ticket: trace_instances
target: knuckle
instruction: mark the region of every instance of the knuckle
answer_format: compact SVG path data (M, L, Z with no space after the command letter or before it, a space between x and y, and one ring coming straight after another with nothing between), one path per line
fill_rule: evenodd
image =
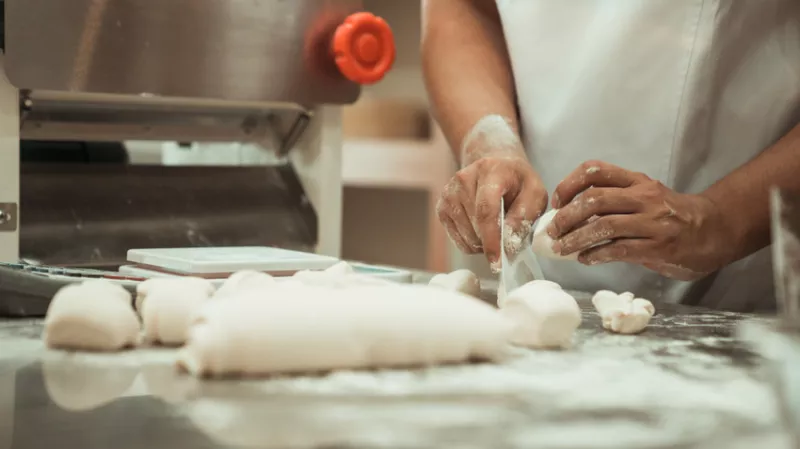
M594 223L597 228L597 236L600 238L607 239L612 237L618 233L621 227L620 220L613 216L600 218Z
M630 253L630 249L629 245L625 242L617 242L611 249L612 257L618 259L622 259L628 257Z
M454 182L460 185L465 185L471 177L471 174L467 167L456 172L453 178Z
M602 161L596 160L592 159L594 160L589 160L585 161L581 164L580 168L587 172L591 171L595 171L603 168L604 164Z
M487 200L481 200L476 203L475 214L476 220L479 222L486 222L494 219L493 214L493 208L491 203Z
M603 189L596 189L587 189L580 198L582 203L593 208L603 208L608 201L607 197Z
M554 216L551 222L556 231L560 233L567 225L569 214L569 210L561 210Z

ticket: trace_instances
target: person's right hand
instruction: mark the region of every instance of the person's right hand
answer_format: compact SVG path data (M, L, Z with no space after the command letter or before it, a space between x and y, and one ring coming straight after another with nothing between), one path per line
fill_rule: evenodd
M513 234L512 245L506 245L507 254L519 251L519 243L531 232L532 224L545 211L547 204L547 193L540 178L523 154L504 154L481 157L457 172L446 185L436 207L438 218L445 227L451 239L461 251L471 254L483 251L495 272L500 270L500 251L501 229L499 221L501 198L503 198L506 210L505 223Z

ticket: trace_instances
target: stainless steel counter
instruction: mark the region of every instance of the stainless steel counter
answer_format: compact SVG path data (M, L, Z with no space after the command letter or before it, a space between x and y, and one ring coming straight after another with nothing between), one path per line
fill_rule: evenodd
M39 339L40 321L0 321L0 449L76 448L187 448L250 447L273 448L317 447L568 448L784 448L792 447L779 422L778 410L759 360L732 335L735 327L746 315L661 305L646 332L636 337L606 334L585 294L577 294L585 317L571 351L532 351L517 349L505 363L441 367L412 371L337 372L326 375L250 381L199 381L175 374L172 365L174 350L148 349L108 355L67 353L44 350Z

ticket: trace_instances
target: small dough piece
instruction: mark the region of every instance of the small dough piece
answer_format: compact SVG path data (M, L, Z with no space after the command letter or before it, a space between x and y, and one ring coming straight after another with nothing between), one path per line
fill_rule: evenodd
M215 299L229 296L240 291L251 290L265 290L274 286L278 282L270 275L262 272L251 270L243 270L232 274L228 277L214 294Z
M75 350L102 351L116 351L136 344L140 328L140 324L131 304L131 295L123 287L106 280L90 280L82 283L69 285L62 288L55 294L49 306L44 323L44 341L48 347Z
M378 286L355 286L345 289L334 289L297 284L287 288L280 287L273 291L275 301L252 301L246 294L217 303L214 308L207 308L191 328L189 341L179 354L178 366L196 376L265 375L281 373L315 372L340 369L381 368L420 366L445 363L459 363L474 359L495 359L504 354L511 327L493 307L467 295L426 286L390 283Z
M460 269L447 274L437 274L428 282L430 286L443 288L451 291L455 291L469 295L473 297L479 298L481 293L481 287L479 279L474 273L467 269Z
M352 265L345 261L341 261L323 271L327 273L338 275L346 275L355 273L355 269Z
M510 341L514 344L531 348L543 349L570 348L573 334L579 326L582 320L580 308L575 299L557 284L553 282L541 280L534 280L516 289L507 295L501 309L501 313L515 325Z
M546 213L537 221L534 229L531 247L534 253L539 256L555 259L577 261L580 252L574 252L567 255L562 255L553 251L552 247L554 243L553 239L547 234L546 229L560 209L552 209ZM601 246L609 242L608 240L597 243L591 247Z
M602 319L602 323L604 328L613 332L624 334L635 334L644 330L655 312L653 304L648 300L634 297L633 293L627 292L619 294L606 290L600 290L593 296L592 302Z
M186 341L189 325L195 314L211 297L215 291L214 285L206 279L194 277L171 277L151 279L143 282L137 287L137 303L140 308L144 329L145 340L149 342L172 346L182 345Z
M552 209L539 218L534 228L532 242L531 246L534 253L540 256L554 259L571 260L577 260L579 253L575 252L565 256L554 252L552 248L554 241L547 233L546 229L557 213L559 209Z

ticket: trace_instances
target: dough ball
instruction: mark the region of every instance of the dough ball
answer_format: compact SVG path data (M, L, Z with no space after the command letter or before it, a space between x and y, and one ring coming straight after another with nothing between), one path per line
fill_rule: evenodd
M44 322L44 339L47 347L76 350L103 351L115 351L136 344L140 327L139 321L131 305L131 295L122 287L107 280L92 280L77 284L71 284L60 289L54 296L48 308Z
M137 313L141 314L144 301L153 290L160 290L162 285L173 285L177 280L188 286L195 286L199 289L208 289L212 295L215 289L212 283L205 279L197 277L159 277L149 279L138 284L136 289L135 308Z
M577 261L580 252L576 252L566 255L562 255L554 252L552 248L554 241L547 233L546 229L560 209L552 209L543 215L536 223L533 234L532 245L532 250L538 256L556 259ZM592 247L601 246L611 241L607 240L592 246Z
M355 273L355 269L352 265L345 261L341 261L336 264L326 269L325 272L336 275L346 275Z
M443 288L448 290L455 291L479 298L481 293L481 287L479 279L474 273L467 269L460 269L447 274L439 274L433 277L429 283L430 286Z
M245 270L234 273L226 279L214 295L214 298L222 298L243 290L264 290L273 287L277 281L270 275L262 272L251 270Z
M186 339L189 325L195 314L205 302L209 300L214 293L214 286L206 279L190 277L153 278L139 285L138 293L141 298L141 313L144 329L144 337L149 342L167 345L182 345Z
M539 280L530 282L516 289L507 295L501 310L502 315L515 324L511 340L514 344L531 348L567 348L571 346L573 334L582 321L580 309L575 299L561 288L558 284L548 281Z
M552 288L562 290L562 287L557 283L552 281L544 280L533 280L518 288L517 290L521 288L526 287L529 289L536 288ZM505 290L505 285L501 280L498 290L498 307L502 308L506 302L508 296Z
M276 301L252 301L246 293L208 308L191 328L189 340L179 355L179 366L195 375L221 376L234 374L263 375L282 373L314 372L345 369L404 367L463 362L473 359L494 359L503 354L511 328L493 307L461 293L423 286L391 283L387 285L355 286L345 289L334 289L305 285L296 285L290 288L279 288L274 291Z
M564 256L553 251L552 247L555 241L547 234L546 229L557 213L559 209L552 209L539 218L534 229L532 241L532 249L535 254L539 256L556 259L571 260L577 260L579 253L577 252Z
M624 334L635 334L644 330L655 312L653 304L648 300L634 297L632 293L628 292L617 294L611 291L602 290L593 295L592 302L601 317L604 328L613 332Z

